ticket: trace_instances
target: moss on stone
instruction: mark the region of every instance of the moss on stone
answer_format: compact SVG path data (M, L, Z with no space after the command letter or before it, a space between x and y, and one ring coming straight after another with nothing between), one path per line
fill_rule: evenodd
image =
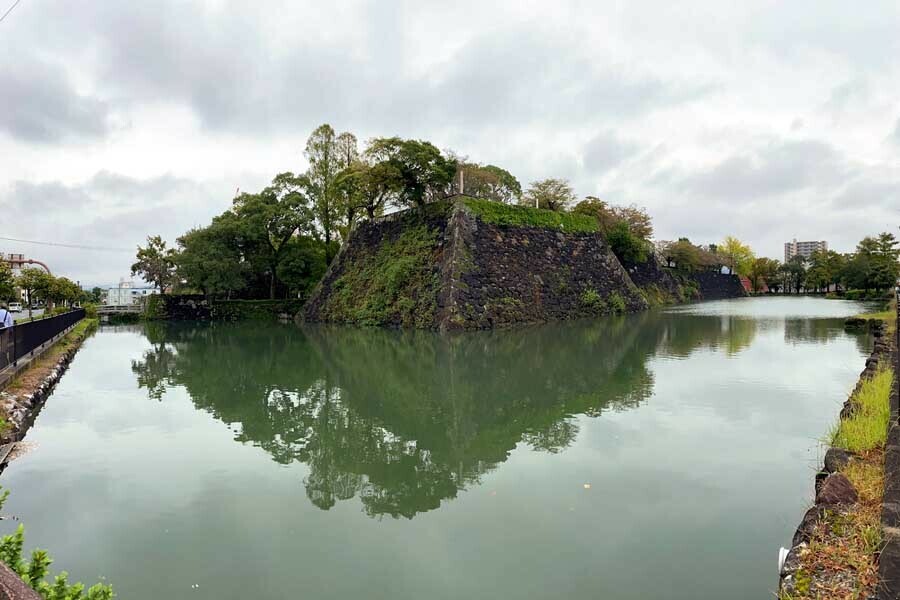
M347 269L334 281L325 311L328 320L369 325L392 324L427 328L433 326L440 280L435 253L439 244L440 232L424 223L407 226L394 240L385 240L377 247L357 258L352 269Z
M607 302L612 311L616 313L624 313L627 307L624 299L618 291L614 291L607 297Z
M594 288L589 288L583 291L579 299L581 307L587 314L598 315L605 313L607 309L607 304L598 292Z
M654 284L650 284L639 289L640 293L647 302L650 307L655 307L673 304L681 301L681 299L675 297L670 293L658 285Z
M492 201L467 198L462 201L466 207L482 221L501 226L547 228L572 233L594 233L599 231L599 226L597 221L593 216L559 212L522 206L514 206Z

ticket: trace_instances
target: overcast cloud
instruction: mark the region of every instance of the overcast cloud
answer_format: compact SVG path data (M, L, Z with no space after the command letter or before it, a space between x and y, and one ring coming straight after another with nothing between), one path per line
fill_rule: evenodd
M900 222L900 17L897 2L867 2L864 10L841 1L753 2L739 7L712 0L676 3L528 2L183 2L46 2L23 0L0 26L0 205L4 209L0 236L129 249L156 232L170 240L227 208L236 188L256 190L279 171L305 169L301 151L308 133L324 121L364 139L381 134L424 138L476 161L503 165L524 183L550 176L569 178L579 194L646 206L653 215L659 240L685 236L705 244L733 233L751 244L760 254L779 257L788 238L827 239L837 250L848 251L862 235L895 229ZM111 283L128 274L132 251L77 251L0 240L0 248L47 260L55 272L89 283Z

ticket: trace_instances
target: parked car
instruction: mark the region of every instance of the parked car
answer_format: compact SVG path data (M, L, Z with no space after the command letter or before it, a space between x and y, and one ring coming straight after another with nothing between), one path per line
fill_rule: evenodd
M13 313L20 312L22 312L23 308L22 303L18 302L11 302L9 305L9 311Z

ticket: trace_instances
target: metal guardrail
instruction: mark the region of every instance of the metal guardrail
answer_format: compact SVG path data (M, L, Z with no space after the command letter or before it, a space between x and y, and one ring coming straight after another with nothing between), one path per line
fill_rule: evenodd
M29 355L35 350L85 317L85 309L77 309L72 311L51 317L17 324L10 328L0 329L0 372L17 363L20 359Z
M135 313L133 314L141 313L143 309L140 304L133 304L129 305L105 305L97 307L98 314L128 314Z

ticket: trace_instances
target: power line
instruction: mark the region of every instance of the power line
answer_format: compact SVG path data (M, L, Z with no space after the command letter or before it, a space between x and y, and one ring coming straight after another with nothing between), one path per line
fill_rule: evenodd
M0 17L0 22L2 22L12 11L21 0L15 0L15 1L5 13L1 16Z
M9 237L0 236L0 240L11 241L23 243L77 249L97 251L134 252L134 248L110 247L81 245L31 240Z

